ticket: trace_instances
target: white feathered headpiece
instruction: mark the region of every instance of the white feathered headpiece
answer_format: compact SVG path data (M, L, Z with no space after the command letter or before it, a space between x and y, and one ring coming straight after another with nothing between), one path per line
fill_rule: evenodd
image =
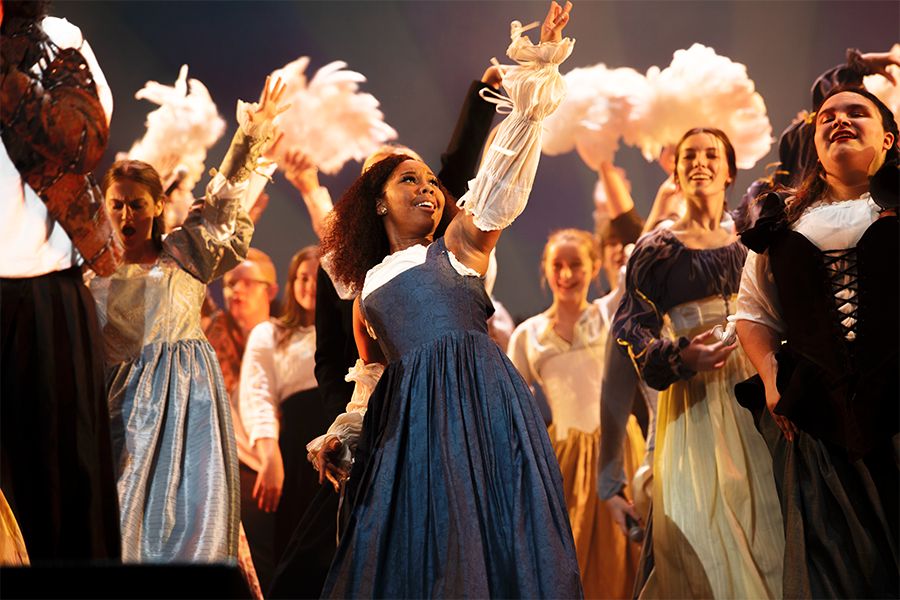
M880 75L867 75L863 81L864 87L883 102L892 112L896 120L900 119L900 85L894 85L884 77ZM895 65L888 65L887 69L900 83L900 68Z
M291 108L280 116L280 127L285 135L281 148L299 147L309 157L319 170L327 174L335 174L350 159L361 161L387 141L397 137L397 132L383 121L378 100L370 94L359 92L359 84L367 80L362 74L345 69L346 63L337 60L321 68L308 83L304 73L309 61L309 57L301 57L271 74L274 81L279 76L287 86L284 102L291 103Z
M180 186L186 190L191 191L205 171L204 164L207 151L223 134L226 126L224 121L219 115L206 87L196 79L187 80L188 66L183 65L173 88L154 81L148 81L143 89L135 94L136 99L146 99L159 105L158 109L148 114L146 123L147 131L142 139L134 144L128 154L129 158L143 161L152 165L160 174L165 185L175 170L182 164L188 172Z
M748 78L745 66L726 57L717 55L713 49L696 43L687 50L677 50L670 65L661 72L658 67L650 67L646 76L653 93L647 111L642 120L637 142L647 160L657 160L663 147L677 143L684 133L693 127L711 127L725 131L735 149L738 168L748 169L769 152L773 140L771 127L762 97L755 91L754 82Z
M613 162L614 153L618 150L620 137L630 145L636 144L639 123L650 97L650 87L645 77L633 69L628 68L608 69L603 63L590 67L574 69L564 76L568 87L568 95L555 112L544 120L542 147L544 153L551 155L566 153L575 148L586 164L594 170L598 169L601 161Z

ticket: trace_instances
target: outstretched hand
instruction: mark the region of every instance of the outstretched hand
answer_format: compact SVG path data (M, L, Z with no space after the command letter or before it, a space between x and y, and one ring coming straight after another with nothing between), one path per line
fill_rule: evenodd
M737 344L727 346L720 341L708 346L705 342L714 337L713 328L694 337L689 344L681 350L682 361L687 368L695 372L716 370L724 366L730 354L737 348Z
M893 85L897 85L897 81L893 74L886 68L890 65L900 66L900 44L894 44L889 52L879 53L868 53L861 55L862 60L864 61L872 73L882 75Z
M569 14L572 7L572 3L567 1L563 8L555 1L553 1L541 29L541 43L550 42L559 42L562 38L561 33L569 20Z
M289 182L303 194L308 194L313 192L320 187L318 179L318 171L311 158L298 148L293 148L285 152L281 165Z
M270 121L290 108L291 104L280 106L280 104L286 91L287 85L283 83L280 77L272 84L271 77L267 76L265 86L260 101L255 109L250 111L248 115L250 122L255 124Z

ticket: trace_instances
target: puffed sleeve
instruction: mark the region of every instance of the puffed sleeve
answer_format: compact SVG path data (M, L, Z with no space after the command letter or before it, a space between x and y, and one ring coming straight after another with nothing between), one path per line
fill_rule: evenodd
M263 322L252 330L247 341L241 365L240 390L239 394L241 418L249 439L249 443L252 447L256 440L264 438L278 439L279 434L278 421L279 392L275 361L275 326L269 322Z
M665 279L665 270L674 258L677 249L662 240L661 231L657 230L642 237L638 242L628 264L625 292L615 317L612 330L620 351L627 354L640 375L649 386L658 390L664 390L677 380L691 378L696 372L690 370L682 363L681 350L691 342L684 336L674 339L662 336L663 314L660 307Z
M776 332L783 338L787 329L781 315L782 308L769 263L768 252L758 254L751 250L748 254L742 273L735 314L728 317L728 322L736 322L740 320L751 321L765 325Z
M557 67L571 53L574 41L568 38L556 43L543 43L534 47L527 36L521 36L522 26L517 22L512 23L512 41L506 54L520 64L507 70L502 83L509 95L510 114L501 124L491 146L486 149L483 164L475 179L469 182L469 191L459 199L458 206L473 216L475 225L484 232L506 228L523 211L532 186L540 155L542 119L553 112L566 95L567 86Z
M243 191L227 186L218 187L215 179L208 186L205 200L194 204L182 226L166 236L163 242L163 250L177 260L180 266L204 283L210 283L241 263L246 258L254 228L252 221L240 205L243 198Z

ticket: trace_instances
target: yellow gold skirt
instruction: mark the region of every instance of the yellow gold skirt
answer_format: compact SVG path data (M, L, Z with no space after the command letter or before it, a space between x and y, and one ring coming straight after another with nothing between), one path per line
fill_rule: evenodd
M630 541L614 521L606 505L597 495L598 462L600 447L600 429L590 434L570 427L566 440L557 441L555 427L551 424L549 432L562 473L566 504L574 538L585 598L631 598L639 559L641 546ZM626 476L630 482L644 455L644 440L636 419L631 415L627 428L624 468Z
M0 566L26 566L30 565L25 543L15 517L1 490L0 493Z

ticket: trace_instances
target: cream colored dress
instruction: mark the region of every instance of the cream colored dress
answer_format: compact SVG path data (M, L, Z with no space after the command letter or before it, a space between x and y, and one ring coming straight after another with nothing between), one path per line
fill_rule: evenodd
M768 448L755 427L751 413L737 404L733 386L756 373L740 347L731 353L722 369L696 373L689 370L681 361L681 351L693 337L725 322L734 311L741 272L747 250L739 241L721 248L701 250L685 247L676 235L666 230L658 230L641 237L629 262L625 296L614 320L613 330L621 347L626 350L648 385L660 390L654 468L653 507L653 536L655 567L641 597L674 598L781 598L784 543L782 519Z

